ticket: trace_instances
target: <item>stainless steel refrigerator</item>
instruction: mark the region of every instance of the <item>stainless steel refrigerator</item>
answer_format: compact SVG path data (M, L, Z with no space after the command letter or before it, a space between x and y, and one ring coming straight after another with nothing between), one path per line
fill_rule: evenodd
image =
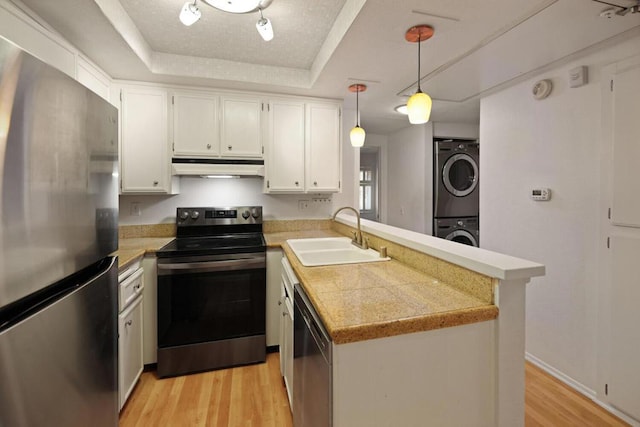
M117 155L117 109L71 78L0 38L0 426L116 426L118 422L117 350L117 260L109 255L117 249L118 182Z

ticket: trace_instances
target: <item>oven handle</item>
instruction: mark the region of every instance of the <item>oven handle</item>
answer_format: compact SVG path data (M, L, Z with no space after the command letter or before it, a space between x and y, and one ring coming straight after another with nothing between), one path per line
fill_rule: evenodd
M158 276L182 273L198 273L222 271L227 271L247 269L253 269L266 268L266 262L264 257L253 259L247 259L231 260L217 261L195 262L181 263L157 264Z

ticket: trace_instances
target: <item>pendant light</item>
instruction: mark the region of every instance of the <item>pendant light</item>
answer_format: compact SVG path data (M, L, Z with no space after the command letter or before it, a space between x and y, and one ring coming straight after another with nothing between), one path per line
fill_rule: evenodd
M410 97L407 103L407 108L409 120L411 124L421 124L429 121L432 105L432 100L430 96L422 92L420 83L421 79L420 68L420 51L420 46L421 42L432 37L434 33L434 29L430 26L426 25L417 25L406 31L405 38L408 42L417 43L418 47L418 85L417 92Z
M349 86L349 92L356 92L356 125L350 132L350 139L352 147L361 147L364 145L365 137L365 132L363 128L359 124L359 93L366 91L367 86L363 84L354 84Z

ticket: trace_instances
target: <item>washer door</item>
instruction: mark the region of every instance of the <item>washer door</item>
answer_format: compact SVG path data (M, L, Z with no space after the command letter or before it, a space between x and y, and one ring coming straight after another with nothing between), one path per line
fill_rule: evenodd
M458 229L447 235L445 239L472 246L478 247L477 241L473 235L469 232L465 230Z
M463 197L468 195L475 189L478 183L478 168L477 164L473 158L467 154L459 153L448 158L443 167L442 172L442 178L445 188L452 194L457 197Z

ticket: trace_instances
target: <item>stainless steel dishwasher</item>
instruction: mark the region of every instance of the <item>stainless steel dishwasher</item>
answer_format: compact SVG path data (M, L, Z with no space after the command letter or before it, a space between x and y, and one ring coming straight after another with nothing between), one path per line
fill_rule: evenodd
M326 427L332 425L332 349L331 340L322 323L301 286L297 283L294 290L294 354L293 421L294 427Z

